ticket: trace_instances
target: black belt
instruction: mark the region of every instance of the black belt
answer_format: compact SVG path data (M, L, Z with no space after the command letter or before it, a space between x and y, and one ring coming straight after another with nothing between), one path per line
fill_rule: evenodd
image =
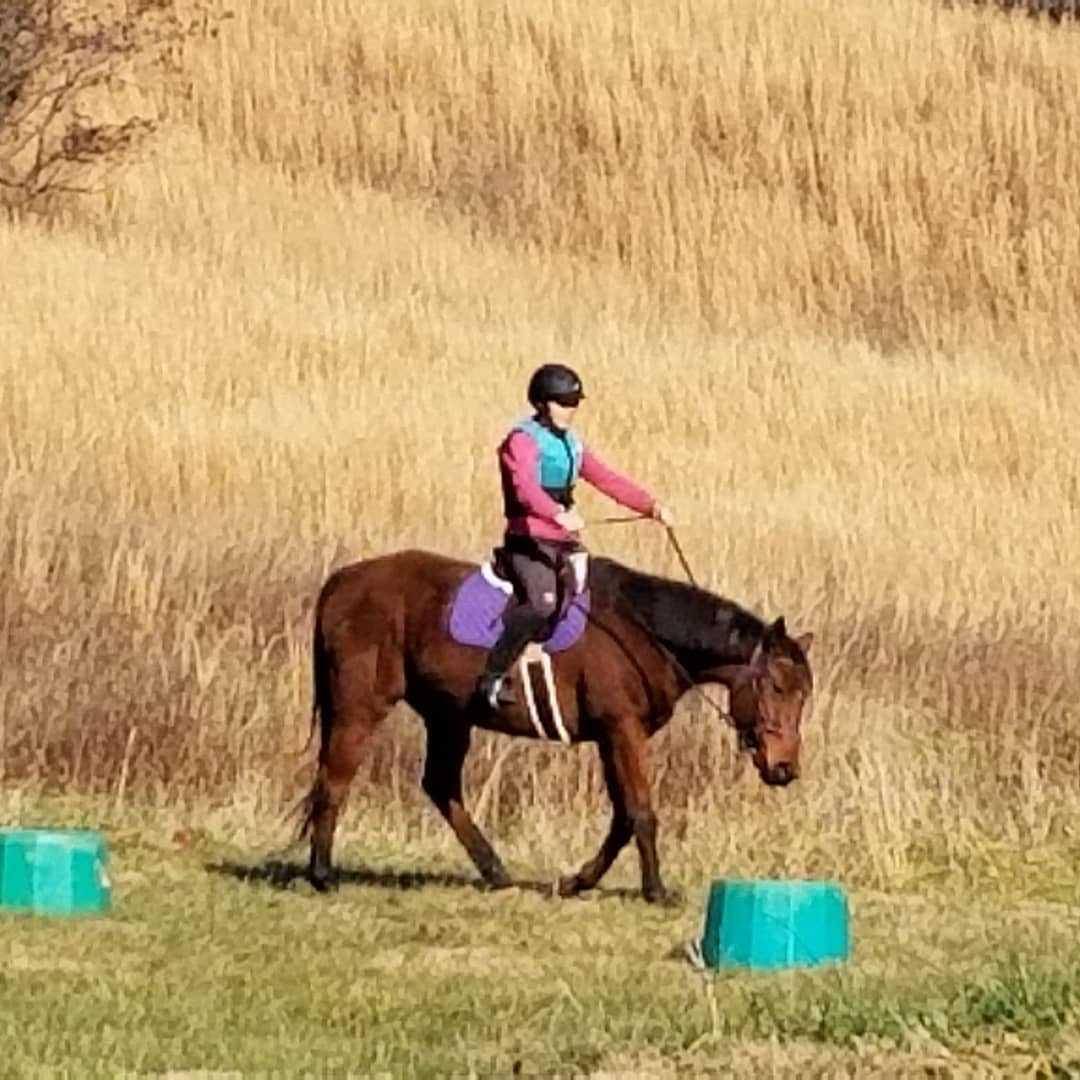
M528 535L515 533L505 533L501 550L508 555L514 554L521 555L534 559L555 570L559 570L566 555L580 550L580 544L575 540L539 540Z

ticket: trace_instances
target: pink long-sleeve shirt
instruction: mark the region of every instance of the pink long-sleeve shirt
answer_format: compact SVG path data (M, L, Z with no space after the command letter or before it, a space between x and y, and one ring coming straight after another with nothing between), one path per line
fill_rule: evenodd
M516 502L525 511L524 515L507 517L507 533L527 535L539 540L564 541L572 539L572 535L554 520L565 508L545 492L539 482L539 447L526 431L516 430L511 432L499 447L498 456L505 493L514 495L508 502ZM637 513L649 514L656 502L648 492L612 468L586 447L583 451L580 473L581 478L621 505Z

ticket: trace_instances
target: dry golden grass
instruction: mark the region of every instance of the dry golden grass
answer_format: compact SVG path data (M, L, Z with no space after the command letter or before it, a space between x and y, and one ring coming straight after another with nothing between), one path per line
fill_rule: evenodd
M954 345L989 339L1017 318L1068 322L1078 293L1077 122L1080 72L1075 33L1034 28L1027 19L947 11L940 4L903 0L869 6L838 0L764 5L742 0L719 6L684 0L664 6L621 0L586 6L548 1L430 0L374 12L328 0L306 18L278 4L252 4L196 76L195 111L201 129L215 144L235 146L291 175L333 175L465 213L474 229L552 254L573 250L619 261L665 316L677 307L736 331L814 321L830 334L862 332L890 350L913 338Z
M477 557L497 538L500 521L492 446L519 411L522 383L538 360L565 356L581 368L590 388L584 435L676 506L689 559L718 591L819 634L813 653L819 685L804 781L780 797L733 773L728 734L691 702L657 746L659 796L669 834L731 866L849 874L879 884L907 881L933 867L992 864L997 845L1038 849L1075 843L1080 747L1069 675L1080 659L1070 542L1079 521L1075 476L1080 225L1080 65L1074 32L904 0L870 7L852 2L657 6L618 0L596 5L422 1L379 11L329 0L246 5L189 55L190 86L165 98L174 122L156 149L108 198L53 225L25 222L1 230L4 585L0 592L0 777L182 800L229 799L239 784L259 806L281 806L306 780L309 608L329 565L409 544ZM527 810L586 815L558 840L591 847L603 801L588 754L480 740L471 785L491 829L538 828ZM377 740L358 786L397 806L416 806L417 730L402 717ZM678 577L660 531L639 526L590 533L593 549Z

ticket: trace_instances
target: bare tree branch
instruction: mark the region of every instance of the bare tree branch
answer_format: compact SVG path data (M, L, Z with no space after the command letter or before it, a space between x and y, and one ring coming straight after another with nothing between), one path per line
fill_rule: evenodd
M109 174L156 130L156 116L131 115L105 120L102 102L119 102L118 93L138 88L139 82L175 62L176 46L194 35L206 32L211 22L206 9L197 10L195 18L181 19L172 0L145 0L135 3L104 0L0 0L0 208L39 205L50 196L96 191L95 179Z

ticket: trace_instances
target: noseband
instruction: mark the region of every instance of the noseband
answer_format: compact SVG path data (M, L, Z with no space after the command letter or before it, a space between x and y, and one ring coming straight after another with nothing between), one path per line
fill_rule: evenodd
M782 725L763 714L761 706L762 697L761 684L766 675L759 673L751 675L750 680L754 695L754 708L752 720L749 724L740 724L739 719L730 713L726 715L736 732L739 748L747 751L757 749L763 735L779 736L784 734Z
M743 751L751 751L759 747L761 735L769 730L762 715L760 705L761 699L760 684L762 676L754 673L749 679L754 695L754 707L751 722L745 724L740 722L733 712L727 713L727 718L735 730L739 749Z

